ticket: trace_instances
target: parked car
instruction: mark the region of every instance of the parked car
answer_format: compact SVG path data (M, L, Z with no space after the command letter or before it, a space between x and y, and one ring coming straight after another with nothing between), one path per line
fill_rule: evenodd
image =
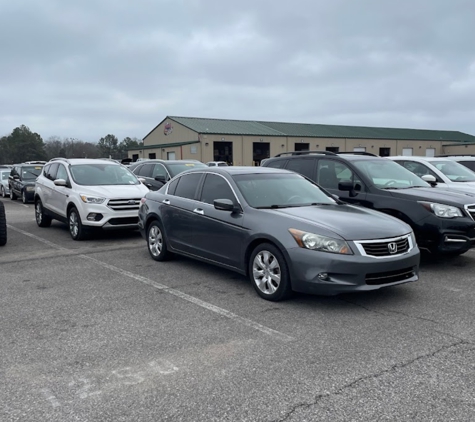
M393 156L388 158L396 162L434 186L441 188L460 191L475 194L475 172L456 162L447 158L433 157L405 156Z
M449 155L445 156L441 156L439 157L444 157L447 159L458 162L458 163L463 165L471 170L475 172L475 156L471 155Z
M5 208L3 202L0 202L0 246L4 246L6 244L7 240L7 230L6 217Z
M81 240L87 238L93 229L100 228L105 230L120 229L138 229L138 210L141 198L149 191L128 169L115 161L83 158L73 159L56 158L47 163L36 182L35 201L35 214L38 227L50 227L53 218L68 225L70 234L73 240Z
M148 187L151 190L158 190L168 181L179 173L196 168L206 168L207 166L201 162L196 160L147 160L131 168L131 170L139 179L143 180L144 185Z
M223 166L228 166L227 162L223 161L211 161L206 163L206 165L210 167Z
M426 182L402 166L387 158L380 157L367 153L335 153L327 151L283 153L266 161L264 167L284 168L305 175L333 194L337 195L344 201L387 213L400 219L409 224L414 231L419 247L432 253L456 255L462 254L475 246L475 196L458 192L433 188Z
M11 170L8 180L10 195L10 199L15 200L20 196L24 204L34 201L35 181L41 172L44 165L40 163L33 164L27 163L23 163L21 164L15 164Z
M257 167L229 167L197 169L178 175L158 191L148 193L143 200L139 212L139 226L152 258L157 261L164 261L174 252L227 268L248 276L257 292L264 299L275 301L286 298L294 291L323 294L334 294L357 291L366 291L418 280L419 252L411 228L403 222L385 214L343 203L302 176L286 170Z
M0 195L4 198L8 196L9 196L10 192L9 187L9 177L11 170L10 168L4 167L0 167Z

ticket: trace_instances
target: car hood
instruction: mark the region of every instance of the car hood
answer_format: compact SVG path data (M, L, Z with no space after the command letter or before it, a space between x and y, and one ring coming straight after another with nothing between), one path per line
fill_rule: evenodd
M449 188L441 188L424 187L422 188L400 189L401 190L391 189L387 190L395 197L404 198L412 200L418 200L434 202L450 205L454 205L458 206L462 205L475 204L475 193L461 192L452 190Z
M271 214L291 217L311 225L318 227L323 227L333 232L346 240L360 240L397 237L411 232L411 228L403 222L380 212L350 205L336 205L323 205L300 207L295 207L272 210L268 210Z
M146 186L142 184L136 185L118 185L96 186L78 186L77 190L81 194L85 194L93 196L98 196L107 198L112 199L125 199L129 198L132 199L141 198L145 196L150 191Z

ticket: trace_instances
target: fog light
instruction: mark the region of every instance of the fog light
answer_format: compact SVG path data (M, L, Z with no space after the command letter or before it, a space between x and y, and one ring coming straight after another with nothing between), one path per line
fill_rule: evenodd
M99 213L90 213L89 215L88 213L87 220L90 221L100 221L103 217L103 215Z
M323 281L328 281L329 279L329 277L327 273L320 273L317 275L317 279L318 278Z

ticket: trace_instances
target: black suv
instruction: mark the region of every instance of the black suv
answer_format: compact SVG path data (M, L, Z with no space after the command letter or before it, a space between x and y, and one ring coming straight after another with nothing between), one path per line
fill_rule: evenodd
M28 163L15 164L11 170L8 181L10 194L10 199L15 200L19 197L21 197L24 204L34 201L35 185L36 179L41 172L45 162L26 162Z
M208 166L201 162L196 160L158 160L149 160L141 161L133 164L128 168L140 179L144 179L143 182L150 190L158 190L169 180L178 174L190 169L199 168L208 168Z
M285 152L269 159L262 165L266 167L284 168L301 174L316 182L322 187L346 202L383 212L403 220L413 228L419 248L438 254L460 255L475 246L475 196L434 188L411 172L393 161L367 153L334 153L327 151Z

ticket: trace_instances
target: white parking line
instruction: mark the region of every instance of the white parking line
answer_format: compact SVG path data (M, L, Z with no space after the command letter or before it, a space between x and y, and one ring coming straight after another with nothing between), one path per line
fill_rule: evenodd
M229 311L177 290L150 279L106 263L84 254L79 254L78 256L110 270L161 290L201 307L235 321L285 342L293 341L294 338L285 334L262 325L256 322L240 316ZM49 246L62 251L71 251L71 250L32 234L12 226L8 225L9 228L24 235L35 239Z

